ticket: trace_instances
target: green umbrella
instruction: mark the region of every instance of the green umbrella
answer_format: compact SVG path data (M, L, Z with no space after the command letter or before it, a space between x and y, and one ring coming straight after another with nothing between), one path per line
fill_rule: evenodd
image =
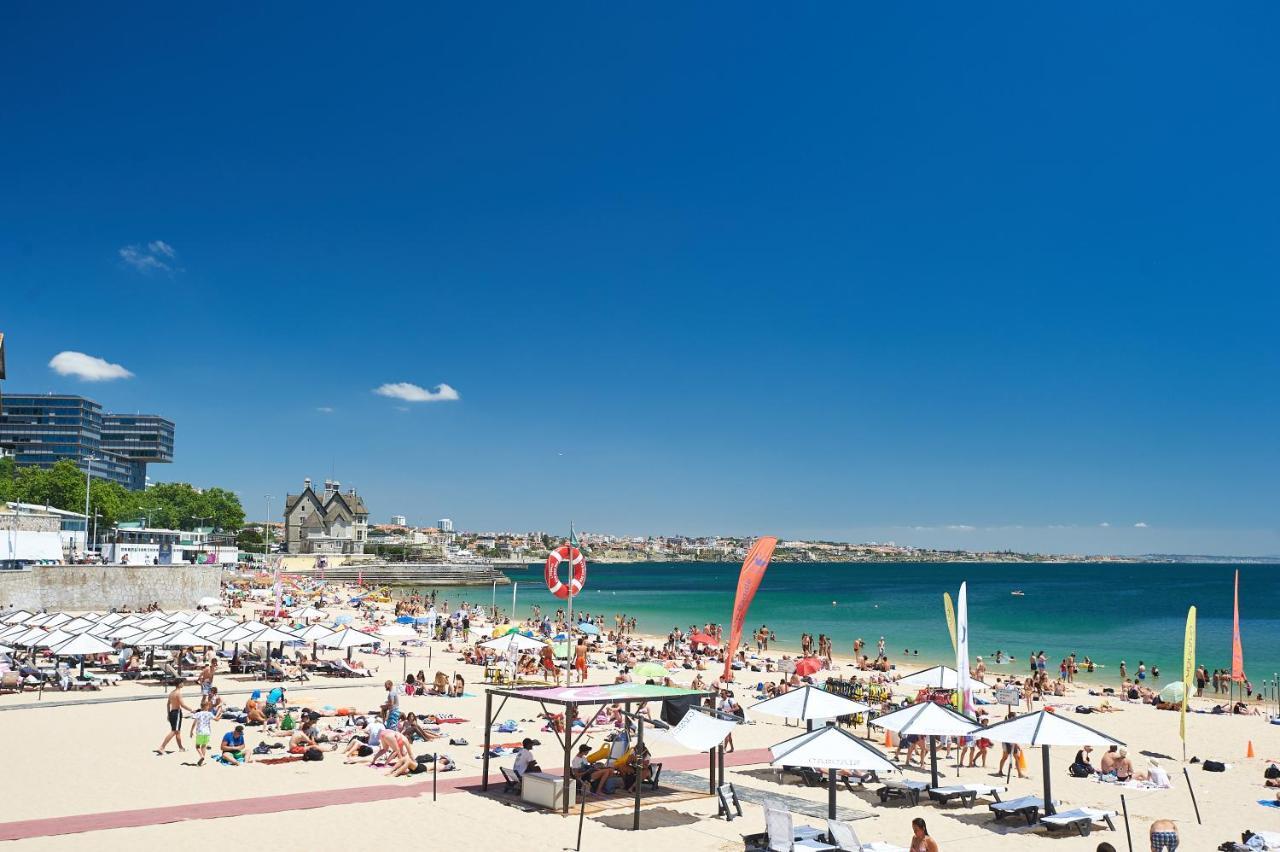
M567 657L569 652L569 647L567 642L553 643L553 651L555 656L563 658Z
M669 671L663 666L657 663L651 662L645 662L637 665L632 671L633 676L641 678L664 678L669 676Z

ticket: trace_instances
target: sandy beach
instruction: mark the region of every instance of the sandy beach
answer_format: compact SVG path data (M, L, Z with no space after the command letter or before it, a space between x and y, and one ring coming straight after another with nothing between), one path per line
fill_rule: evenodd
M166 732L164 687L126 682L94 692L27 692L0 696L0 717L6 736L2 837L32 849L145 848L173 845L201 849L265 841L280 849L390 846L421 840L430 848L473 836L488 846L552 850L575 847L578 816L525 811L510 797L479 793L484 709L483 669L461 662L433 641L402 658L354 653L377 676L357 681L320 676L288 687L289 703L318 709L346 706L372 711L382 702L384 678L400 683L404 669L462 673L468 684L465 697L403 696L403 711L461 716L466 723L445 726L447 737L467 739L467 746L438 745L459 767L439 776L439 798L432 802L430 775L388 779L384 769L344 764L340 754L327 753L321 762L254 763L234 768L211 763L196 768L193 749L158 756L153 752ZM1177 713L1113 700L1120 712L1074 717L1128 744L1137 770L1154 754L1173 776L1171 790L1127 789L1066 775L1075 749L1053 749L1053 796L1066 803L1120 811L1124 793L1136 849L1144 849L1149 824L1160 817L1178 821L1184 849L1212 849L1247 830L1280 830L1280 812L1256 803L1275 796L1261 785L1266 758L1280 758L1280 729L1258 716L1188 715L1188 754L1232 764L1223 774L1188 766L1204 825L1198 825L1182 767ZM881 804L871 788L864 793L839 792L839 804L866 815L853 823L861 839L908 844L912 817L924 817L941 849L953 852L1034 848L1092 850L1101 839L1125 849L1124 822L1117 815L1117 830L1082 838L993 821L986 806ZM669 795L665 786L661 801L645 804L641 832L631 832L631 798L617 795L606 805L593 805L583 827L582 849L651 849L655 842L695 850L741 849L742 835L764 831L762 807L746 802L744 818L728 822L716 817L716 804L704 787ZM826 790L776 782L763 749L799 732L798 724L751 712L755 674L743 673L734 689L751 723L736 728L729 780L740 789L796 797L825 806ZM494 743L536 737L544 767L559 766L555 738L539 721L521 721L518 734L494 734ZM706 779L706 755L689 755L670 742L653 742L654 758ZM215 679L228 704L241 705L249 691L274 686L223 671ZM1027 779L1013 778L1006 797L1041 794L1040 754L1028 754ZM1005 784L991 775L1000 757L995 747L986 770L943 768L944 780ZM613 683L617 668L595 653L590 683ZM1070 696L1052 700L1068 713L1077 704L1098 704L1079 687ZM509 704L503 718L534 720L538 706ZM246 744L282 740L250 727ZM835 670L845 677L854 670L847 658L836 657ZM914 766L904 770L906 778L927 779L928 771ZM687 686L695 672L676 670L675 683ZM507 756L493 760L492 779L512 758ZM214 742L232 725L221 720L214 725ZM1211 707L1210 699L1192 699L1195 708ZM199 698L193 685L185 691L189 703ZM1257 757L1244 758L1251 740Z

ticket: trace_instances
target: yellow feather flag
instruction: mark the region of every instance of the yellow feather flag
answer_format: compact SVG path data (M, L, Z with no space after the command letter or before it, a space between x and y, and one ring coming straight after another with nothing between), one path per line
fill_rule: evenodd
M1196 607L1192 605L1189 609L1186 623L1184 645L1183 676L1184 693L1180 710L1180 736L1183 742L1184 754L1185 758L1186 732L1186 712L1195 672L1196 616Z
M944 592L944 604L947 624L953 649L953 654L957 652L957 636L956 617L952 599L949 593Z

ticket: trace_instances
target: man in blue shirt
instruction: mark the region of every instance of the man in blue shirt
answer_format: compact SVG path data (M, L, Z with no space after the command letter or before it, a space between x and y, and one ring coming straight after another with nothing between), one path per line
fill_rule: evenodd
M240 765L248 761L248 755L245 746L243 725L237 725L234 730L224 735L221 742L221 756L225 765Z

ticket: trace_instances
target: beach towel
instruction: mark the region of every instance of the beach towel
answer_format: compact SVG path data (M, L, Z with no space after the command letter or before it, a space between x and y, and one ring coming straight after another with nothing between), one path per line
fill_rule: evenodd
M1258 800L1258 804L1259 804L1265 807L1280 808L1280 801L1272 800Z
M258 760L254 762L261 765L272 765L295 762L301 762L304 758L300 755L290 755L279 757Z

